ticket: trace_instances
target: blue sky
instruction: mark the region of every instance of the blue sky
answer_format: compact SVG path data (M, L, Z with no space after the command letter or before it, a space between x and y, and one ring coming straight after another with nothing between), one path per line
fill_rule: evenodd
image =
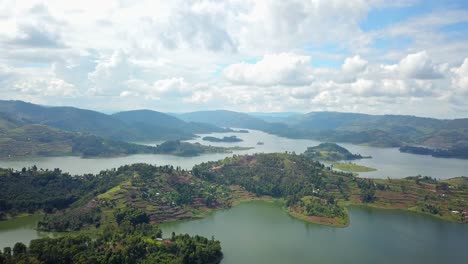
M220 109L261 112L282 111L339 111L378 114L410 114L448 118L468 117L468 33L468 1L366 0L290 0L237 0L215 1L208 0L142 1L104 0L98 2L89 0L71 1L6 0L0 3L0 97L53 105L70 105L104 111L112 111L145 108L168 112Z

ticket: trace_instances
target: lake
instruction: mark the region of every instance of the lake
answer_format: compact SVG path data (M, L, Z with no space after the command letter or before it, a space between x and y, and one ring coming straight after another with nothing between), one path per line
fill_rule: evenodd
M463 225L445 222L428 216L407 212L357 207L349 208L351 223L347 228L336 228L307 223L290 217L278 204L260 201L242 204L229 210L218 211L203 219L162 224L163 234L170 236L171 232L197 234L209 237L213 236L220 241L225 257L221 264L251 263L268 264L339 263L422 263L426 264L437 263L466 263L468 256L467 244L468 232L468 225Z
M372 156L372 158L355 161L355 163L378 169L377 171L359 174L363 177L386 178L400 178L408 176L423 175L444 179L460 176L468 176L468 160L436 158L429 156L401 153L395 148L379 148L342 143L341 145L354 153L358 153L364 156ZM120 157L84 159L77 157L55 157L0 160L0 167L19 169L23 167L35 165L40 168L49 169L59 168L72 174L96 173L102 170L117 167L123 165L141 162L159 165L170 164L174 166L179 166L185 169L190 169L196 164L207 161L217 160L234 154L208 154L195 157L179 157L168 155L150 155L135 155ZM235 154L284 152L285 151L300 153L304 152L307 147L318 145L320 141L300 139L290 139L273 135L258 131L250 130L250 133L214 133L209 135L219 137L235 135L244 140L243 142L233 143L216 143L203 141L201 137L188 142L198 142L205 145L222 146L233 146L254 147L254 149L243 151L236 151ZM146 145L154 145L161 142L147 142ZM264 142L264 145L256 145L260 141Z
M465 263L468 258L466 243L468 236L468 226L444 221L420 214L401 211L354 207L349 208L351 222L349 226L344 228L337 228L307 223L289 216L279 204L273 202L253 201L225 210L216 211L204 219L173 222L162 224L163 234L169 238L172 232L203 235L209 238L213 237L221 241L224 258L221 264L235 264L239 263L250 264L271 264L334 263L422 263L426 264L437 263ZM0 222L0 250L19 241L26 243L33 239L50 235L49 233L35 231L34 227L41 216L29 216L9 221Z
M29 215L31 216L20 217L12 220L0 221L0 250L3 250L3 248L8 246L13 247L15 242L21 242L27 244L33 239L57 235L51 232L43 232L35 230L37 225L38 221L42 219L42 215Z

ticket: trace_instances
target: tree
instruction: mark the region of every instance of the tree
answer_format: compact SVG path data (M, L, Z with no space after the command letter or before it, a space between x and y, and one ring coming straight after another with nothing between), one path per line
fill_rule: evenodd
M22 255L27 253L27 246L20 242L19 242L15 244L13 248L13 255L14 257L18 257Z

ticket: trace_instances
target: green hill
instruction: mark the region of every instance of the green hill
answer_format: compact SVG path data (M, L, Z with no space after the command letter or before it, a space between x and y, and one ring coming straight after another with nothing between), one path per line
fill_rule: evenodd
M364 157L359 154L353 154L346 149L334 143L322 143L314 147L310 147L305 151L304 155L310 158L318 160L331 161L356 160L357 159L369 158L368 157Z
M468 142L468 119L443 120L439 119L410 116L396 115L372 115L349 113L327 112L314 112L292 118L288 122L289 129L278 131L270 131L270 132L284 136L296 138L312 138L324 141L339 142L349 142L357 144L363 144L386 147L398 147L404 145L421 145L442 148L448 148L458 144L463 144Z
M173 116L160 112L149 110L137 110L131 111L120 112L113 115L112 116L122 121L129 126L130 126L139 131L141 138L146 139L188 139L199 133L222 132L227 132L227 130L208 124L188 122L185 122Z

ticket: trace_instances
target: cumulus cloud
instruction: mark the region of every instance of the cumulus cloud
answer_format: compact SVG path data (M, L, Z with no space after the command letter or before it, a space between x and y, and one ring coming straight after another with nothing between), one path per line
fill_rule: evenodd
M452 71L454 75L452 78L452 82L455 87L456 87L458 91L464 94L468 94L468 58L465 58L461 66L457 68L454 68Z
M372 23L372 11L414 5L415 1L353 1L337 0L293 1L271 0L264 1L244 0L216 1L209 0L137 1L106 0L98 3L86 0L69 2L32 0L24 1L5 0L0 3L0 66L0 98L32 98L37 102L47 102L46 96L74 97L71 103L96 109L118 105L134 108L164 106L166 111L207 108L229 108L234 110L269 111L306 111L313 110L362 111L427 111L427 107L412 107L419 100L433 103L434 109L441 105L451 110L457 97L456 115L460 115L458 109L468 109L464 101L468 100L467 59L460 66L460 57L468 55L468 47L462 31L455 28L445 33L444 27L468 22L468 10L435 10L412 16L399 22L365 28L364 24ZM441 113L435 110L423 114Z
M88 74L88 78L92 85L91 89L88 91L92 94L116 94L114 93L126 88L126 83L128 80L133 78L133 67L132 63L128 60L128 56L124 52L120 50L115 50L110 56L102 58L96 65L94 70Z
M46 78L24 79L19 81L14 84L14 90L24 94L32 95L36 95L58 97L74 97L78 95L78 91L73 85L66 82L60 79L49 77L51 78Z
M442 78L442 75L436 67L432 62L428 55L426 51L421 51L421 52L410 54L401 60L398 66L399 71L402 76L410 78L419 79L435 79Z
M223 72L224 77L231 82L241 84L266 85L298 85L309 84L313 79L311 65L311 60L309 56L298 55L293 53L266 54L260 61L253 63L245 63L245 62L229 65Z
M359 73L365 71L367 67L368 63L368 61L363 59L358 55L355 55L355 56L348 58L346 58L342 66L343 71L347 73Z

